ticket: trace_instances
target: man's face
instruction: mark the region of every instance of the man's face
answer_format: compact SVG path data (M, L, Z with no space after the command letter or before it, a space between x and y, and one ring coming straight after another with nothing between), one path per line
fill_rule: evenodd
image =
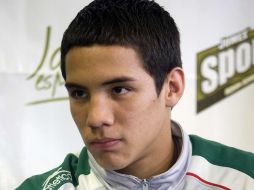
M111 170L118 170L132 168L150 158L155 156L165 141L164 137L169 138L170 134L164 132L169 130L169 118L168 109L165 103L165 84L159 96L157 94L153 78L143 69L141 60L134 49L120 46L92 46L90 47L77 47L70 50L66 57L66 86L69 92L71 113L78 128L85 144L96 160L103 168Z

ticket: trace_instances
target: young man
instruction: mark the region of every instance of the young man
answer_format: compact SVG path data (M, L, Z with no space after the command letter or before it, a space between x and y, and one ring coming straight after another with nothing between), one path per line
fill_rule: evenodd
M97 190L101 189L132 190L144 189L159 190L173 189L178 190L220 190L224 189L245 190L254 190L254 155L194 136L188 136L178 124L171 120L170 113L181 97L184 90L184 73L182 69L179 42L179 34L174 21L166 11L153 1L145 0L96 0L81 10L64 33L61 49L61 68L69 95L71 113L86 146L78 156L72 154L68 155L60 166L46 173L28 179L17 189L21 190L36 189L50 190L63 189Z

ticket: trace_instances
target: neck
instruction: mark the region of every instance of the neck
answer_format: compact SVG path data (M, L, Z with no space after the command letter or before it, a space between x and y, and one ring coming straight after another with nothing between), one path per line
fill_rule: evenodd
M126 168L119 170L118 172L126 174L135 176L141 179L147 179L165 172L174 164L177 158L177 155L174 155L174 144L171 132L171 126L167 126L162 130L159 136L153 144L148 153L142 158Z

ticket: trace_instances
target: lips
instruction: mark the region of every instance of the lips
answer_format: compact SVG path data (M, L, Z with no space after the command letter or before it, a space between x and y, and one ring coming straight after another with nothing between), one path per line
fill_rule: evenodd
M93 140L89 143L91 148L102 149L112 149L116 148L116 147L121 141L120 139L108 138L104 138L100 139L97 139Z

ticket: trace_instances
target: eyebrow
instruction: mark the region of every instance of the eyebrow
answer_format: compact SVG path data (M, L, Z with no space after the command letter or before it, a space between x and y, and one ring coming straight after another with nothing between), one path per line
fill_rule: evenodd
M69 82L71 83L65 83L65 86L67 90L70 89L85 89L85 87L84 86L73 83Z
M135 79L130 77L116 77L118 78L111 79L102 83L103 86L117 83L130 82L135 81Z
M108 80L103 82L102 85L102 86L106 86L111 84L122 83L127 82L131 82L135 81L135 79L130 77L125 77L125 76L123 77L119 77ZM86 89L86 87L75 83L70 82L66 82L68 83L65 83L65 86L67 89L76 88Z

